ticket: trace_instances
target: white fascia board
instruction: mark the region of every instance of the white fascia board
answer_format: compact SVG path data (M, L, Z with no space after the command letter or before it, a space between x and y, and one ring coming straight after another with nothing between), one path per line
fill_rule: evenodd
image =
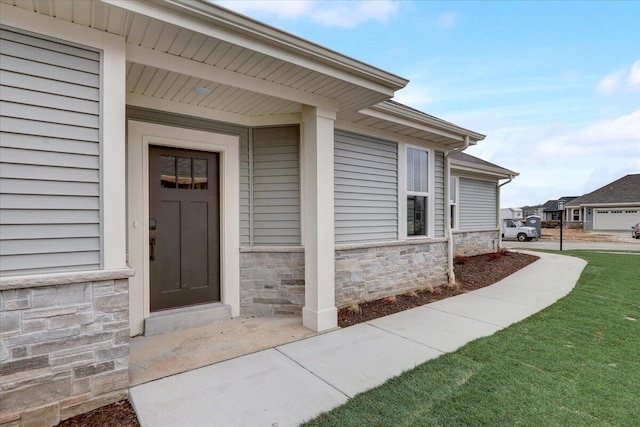
M335 100L248 76L203 63L133 45L127 43L127 60L136 63L175 72L179 74L184 74L210 81L259 93L303 104L315 106L337 112L339 108L338 102Z
M477 141L483 139L484 136L477 134L470 135L470 131L450 125L448 128L432 122L425 120L425 116L420 116L409 113L405 110L393 112L378 108L382 104L377 104L376 106L360 110L359 113L390 122L396 124L407 126L408 128L420 130L451 139L453 143L463 144L467 135L470 139L470 145L475 145Z
M105 3L172 24L289 62L392 97L395 91L405 87L408 80L368 65L267 25L206 2L189 0L154 0L150 1L132 0L100 0Z
M519 173L477 164L473 163L456 161L452 159L451 162L451 169L459 171L465 171L484 174L498 177L501 179L506 179L512 177L519 176Z
M372 112L384 113L387 117L395 117L396 120L391 119L392 122L399 123L398 119L415 123L412 127L447 136L453 137L455 139L460 140L460 138L469 137L471 146L485 138L485 135L463 128L438 118L429 116L423 113L386 102L382 102L359 112L375 117L379 117Z
M621 202L619 203L590 203L577 205L565 206L566 207L589 207L593 208L602 207L611 208L618 207L622 208L623 207L635 207L640 206L640 202Z

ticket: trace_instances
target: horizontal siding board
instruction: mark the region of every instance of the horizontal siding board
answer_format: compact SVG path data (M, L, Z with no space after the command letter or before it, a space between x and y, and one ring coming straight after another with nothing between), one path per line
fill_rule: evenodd
M55 209L61 210L65 209L72 210L84 210L99 209L99 199L95 197L65 196L47 195L15 194L0 194L0 204L5 210L9 207L12 209L36 209L40 210Z
M3 116L0 120L2 121L2 129L4 132L37 135L66 139L99 142L99 129L74 126L63 124L52 123L33 121L26 119L15 118L7 116Z
M255 128L252 132L252 170L253 180L252 184L253 218L253 243L260 245L295 245L300 244L300 197L299 130L298 126Z
M0 256L11 255L30 254L34 252L35 246L39 254L50 253L96 251L100 250L100 238L75 238L47 239L43 239L19 240L4 240L0 248Z
M445 168L444 161L444 153L440 151L436 151L434 157L435 169L434 173L435 177L434 185L435 189L435 216L434 220L435 232L436 237L445 237L445 214L444 210L447 208L448 204L446 201L444 191L444 177L445 173L444 168Z
M335 242L340 243L361 242L391 239L397 239L398 221L398 149L395 143L365 136L337 130L335 134L334 165L334 204Z
M4 70L48 79L78 85L96 88L99 88L100 78L97 74L73 70L57 66L32 61L5 55L0 55L0 62Z
M95 142L80 141L56 138L52 138L45 136L32 135L8 133L2 133L0 136L0 147L16 148L23 149L27 148L31 150L53 152L99 156L99 143Z
M22 149L0 147L0 157L3 163L11 163L37 165L41 165L85 169L99 169L99 157L80 154L60 153L55 153Z
M497 187L495 182L482 181L464 178L459 178L459 229L464 230L493 229L497 226Z
M18 178L40 180L50 180L72 182L99 182L99 171L94 169L82 169L63 167L54 167L38 165L10 164L3 164L0 168L0 178Z
M2 39L24 44L26 46L31 46L62 53L69 55L87 59L94 61L99 61L100 57L100 53L99 52L83 48L72 46L65 43L46 39L31 35L27 35L5 29L0 29L0 38Z
M98 224L100 216L98 210L76 210L74 211L50 209L52 210L31 210L9 209L0 209L0 224L92 224Z
M45 76L40 77L27 75L0 69L0 83L5 86L10 86L16 88L22 88L27 90L60 95L96 102L100 95L98 87L79 86L69 83L57 81L53 85L50 79Z
M100 112L100 52L2 28L0 32L0 241L0 261L3 275L101 268L100 204L101 191L100 186Z
M74 71L80 71L86 73L98 75L100 71L99 55L97 59L88 59L77 56L32 45L16 42L2 38L0 41L0 51L4 54L13 57L46 64L53 65Z
M37 106L11 102L0 101L0 110L5 117L9 116L16 118L51 123L63 124L73 126L96 128L99 126L99 117L95 115Z
M0 178L0 193L9 194L55 195L90 196L99 197L100 193L99 184L95 183L62 182L56 181L30 180L32 181L21 180L5 179Z
M0 85L0 90L2 93L2 98L7 101L26 104L54 109L70 111L87 114L98 115L100 107L99 102L75 98L68 96L63 96L55 94L46 93Z
M0 256L0 265L2 265L2 271L3 275L11 275L35 269L43 269L67 267L71 269L76 269L82 266L95 268L99 268L100 262L100 251L93 252L78 252L43 254L38 253L26 255L24 254L20 255Z
M3 239L11 240L28 239L58 239L65 238L94 237L99 238L100 234L100 228L98 224L31 224L23 225L0 225L0 233Z

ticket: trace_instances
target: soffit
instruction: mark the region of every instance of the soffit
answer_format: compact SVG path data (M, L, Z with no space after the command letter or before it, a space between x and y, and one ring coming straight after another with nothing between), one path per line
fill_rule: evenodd
M129 45L185 59L210 66L212 76L219 70L223 70L335 101L340 111L354 111L387 99L394 92L388 88L386 93L361 86L312 69L219 39L167 22L96 0L63 1L0 0L0 2L124 37ZM211 102L211 97L204 101L188 92L205 82L190 76L187 69L179 77L175 73L146 65L128 63L127 91L131 93L142 93L165 100L184 102L241 114L277 114L281 112L300 112L300 103L265 95L238 87L219 85L210 80L207 85L210 89L222 92L230 97L237 95L242 98L232 102ZM171 82L183 82L179 91ZM147 79L151 87L143 87ZM123 7L129 6L127 2L122 2Z

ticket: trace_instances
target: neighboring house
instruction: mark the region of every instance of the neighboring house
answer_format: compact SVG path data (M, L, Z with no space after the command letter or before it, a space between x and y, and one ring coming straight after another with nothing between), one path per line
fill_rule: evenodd
M520 208L504 208L500 209L500 219L516 219L520 220L523 219L523 210Z
M521 208L523 212L523 217L526 218L530 216L538 216L543 219L544 211L543 205L535 205L533 206L524 206Z
M409 81L204 1L81 0L65 2L1 2L0 7L2 70L0 261L0 370L2 377L0 420L33 425L47 425L127 396L129 336L163 332L245 314L302 314L302 324L318 332L336 327L338 307L453 281L453 254L489 252L498 249L499 181L517 174L460 152L485 136L389 100Z
M631 227L640 221L640 174L631 174L623 177L581 197L575 198L568 202L565 207L565 218L568 223L577 222L582 222L585 229L600 230L621 230L628 231Z
M577 196L564 196L559 199L549 200L542 205L543 209L543 214L542 221L558 221L561 219L561 215L562 211L558 207L558 200L564 200L566 204L572 200L577 198Z

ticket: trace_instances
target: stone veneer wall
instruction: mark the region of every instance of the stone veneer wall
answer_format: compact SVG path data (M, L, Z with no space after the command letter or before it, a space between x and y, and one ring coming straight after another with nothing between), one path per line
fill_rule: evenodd
M454 256L473 256L487 253L498 252L501 242L499 231L495 230L491 231L453 232L454 250Z
M53 426L65 419L127 397L129 382L129 361L128 277L134 275L132 270L114 270L109 271L3 278L0 282L0 426Z
M447 242L443 239L432 239L401 242L343 245L336 246L336 307L342 308L354 303L364 302L420 289L428 285L436 287L447 283Z
M305 301L304 285L305 281L304 266L304 247L277 247L250 247L240 248L240 314L269 315L300 315Z

